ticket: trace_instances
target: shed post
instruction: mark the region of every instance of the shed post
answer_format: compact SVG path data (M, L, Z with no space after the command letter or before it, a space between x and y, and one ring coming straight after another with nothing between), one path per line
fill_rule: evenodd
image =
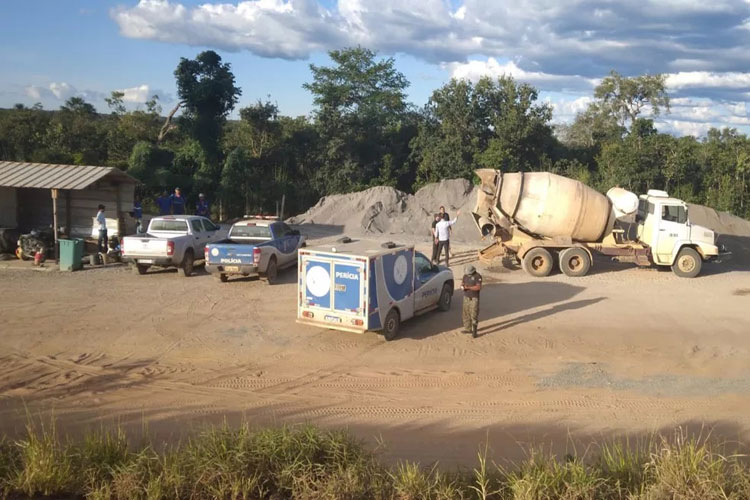
M121 220L121 195L120 190L121 186L117 183L115 183L116 202L116 206L115 213L117 224L117 232L118 240L120 240L124 231L123 224L124 226L124 221Z
M66 230L65 234L70 238L72 237L72 226L71 203L71 190L64 190L65 198L65 226Z
M58 259L58 211L57 207L58 189L51 189L51 194L53 205L53 224L54 246L54 255L56 262Z

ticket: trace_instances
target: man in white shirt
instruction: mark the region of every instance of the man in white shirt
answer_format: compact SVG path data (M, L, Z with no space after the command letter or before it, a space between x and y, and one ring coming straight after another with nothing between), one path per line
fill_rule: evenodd
M439 263L442 250L445 249L446 266L449 266L450 240L450 229L457 219L460 214L460 210L456 213L456 217L452 220L442 220L437 223L435 229L438 241L437 256L437 263Z
M99 229L98 246L98 251L101 253L107 253L108 238L107 234L106 219L104 214L105 206L99 203L98 208L98 212L96 216L96 220L98 224Z

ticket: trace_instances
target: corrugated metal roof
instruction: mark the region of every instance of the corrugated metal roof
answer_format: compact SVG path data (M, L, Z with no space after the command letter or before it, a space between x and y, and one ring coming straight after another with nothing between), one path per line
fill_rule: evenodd
M138 181L115 167L86 166L72 165L8 162L0 162L0 186L7 187L57 189L81 190L106 177L126 183L135 183Z

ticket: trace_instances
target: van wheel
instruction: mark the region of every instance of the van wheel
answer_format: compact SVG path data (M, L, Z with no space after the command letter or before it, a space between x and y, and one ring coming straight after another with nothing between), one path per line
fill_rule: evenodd
M394 340L397 336L399 331L400 323L400 315L398 311L394 308L390 310L385 319L384 327L383 331L384 337L386 341L390 341Z
M527 252L524 256L522 262L523 269L530 275L536 277L545 277L549 275L553 266L553 260L549 251L541 247L536 247Z
M146 274L147 270L149 269L149 265L135 264L133 268L136 273L140 275L142 275Z
M278 270L275 256L272 256L268 264L266 271L266 279L269 285L274 284L276 281L278 274Z
M566 276L573 277L578 277L585 276L591 268L591 260L589 255L583 248L577 247L572 247L564 250L559 254L559 263L560 269Z
M186 251L181 268L183 273L186 278L192 275L194 268L194 258L192 248Z
M438 309L443 312L449 311L452 303L453 287L448 283L443 285L442 290L438 304Z
M702 260L699 254L693 248L685 247L680 250L674 263L671 267L672 270L677 276L685 278L691 278L695 277L700 273L702 266Z

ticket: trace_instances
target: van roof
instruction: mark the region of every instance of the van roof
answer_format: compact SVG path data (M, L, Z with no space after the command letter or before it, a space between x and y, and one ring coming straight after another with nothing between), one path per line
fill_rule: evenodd
M387 248L383 246L384 242L371 240L357 240L353 239L347 243L338 241L306 248L300 250L301 252L339 254L354 257L374 257L389 254L399 250L410 249L414 250L414 245L398 244L397 242L392 248Z

